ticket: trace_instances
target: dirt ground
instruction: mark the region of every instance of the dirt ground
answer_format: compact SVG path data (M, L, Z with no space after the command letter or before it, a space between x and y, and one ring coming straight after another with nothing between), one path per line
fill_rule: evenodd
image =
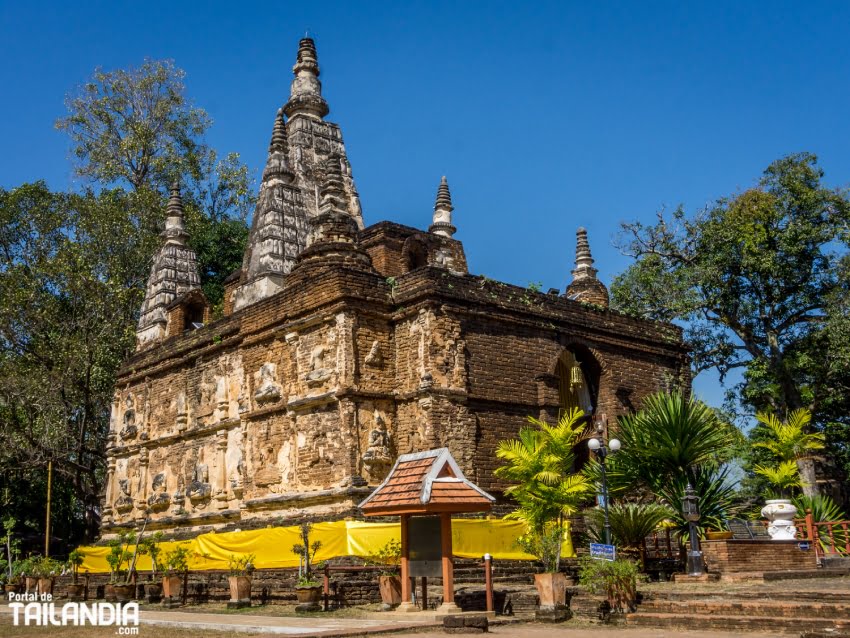
M493 636L507 638L675 638L739 638L740 634L731 632L703 631L689 631L642 628L602 627L595 625L579 624L572 621L557 625L546 625L534 623L518 623L491 627L490 631ZM0 638L32 638L45 636L59 638L114 638L117 634L115 628L71 627L12 627L10 618L0 617ZM250 634L227 631L196 631L141 625L138 634L139 638L163 638L164 633L170 638L244 638ZM402 634L421 638L445 638L445 633L432 631L420 632L406 632ZM787 638L787 634L751 633L752 638Z

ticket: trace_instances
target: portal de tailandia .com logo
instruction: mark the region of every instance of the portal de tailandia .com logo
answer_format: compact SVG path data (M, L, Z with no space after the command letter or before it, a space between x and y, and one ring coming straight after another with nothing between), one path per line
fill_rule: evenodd
M80 602L54 603L52 594L47 593L41 594L9 593L7 599L9 608L12 614L13 626L67 627L72 626L115 627L117 635L139 635L139 607L137 602L119 603L111 603L101 602L89 604Z

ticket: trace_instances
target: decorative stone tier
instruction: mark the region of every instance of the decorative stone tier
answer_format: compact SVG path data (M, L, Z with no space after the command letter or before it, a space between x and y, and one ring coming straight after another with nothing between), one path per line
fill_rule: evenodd
M704 558L709 571L721 573L721 578L735 574L814 569L817 567L815 548L808 543L809 549L801 549L801 543L796 541L753 540L706 540L701 543Z

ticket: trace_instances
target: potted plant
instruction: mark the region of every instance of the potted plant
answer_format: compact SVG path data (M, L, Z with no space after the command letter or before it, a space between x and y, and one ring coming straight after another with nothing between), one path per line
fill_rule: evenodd
M824 449L824 434L808 432L812 414L807 409L798 409L790 413L785 421L780 421L776 415L760 412L756 415L759 425L768 435L766 440L753 443L753 446L768 450L773 455L776 464L771 466L759 465L754 466L754 472L763 477L775 488L779 490L779 498L768 498L761 513L769 522L768 532L773 540L793 540L797 537L793 519L798 511L790 499L792 493L795 488L814 489L813 481L809 476L804 479L800 472L802 468L811 469L810 455L813 451Z
M71 573L72 579L72 583L66 587L69 600L73 602L78 602L83 601L84 585L78 582L79 567L83 564L86 555L77 548L68 554L67 567Z
M32 564L32 574L38 581L38 590L40 594L48 594L52 595L55 578L61 571L63 565L52 558L46 557L38 557Z
M163 538L163 533L158 531L139 543L139 554L150 556L151 564L151 569L148 581L144 584L148 603L159 603L162 599L162 595L163 587L162 583L158 578L158 573L159 559L161 552L160 544Z
M322 589L321 584L311 576L311 562L322 545L321 541L315 541L311 544L309 538L309 534L312 526L308 524L302 524L300 529L302 542L293 546L291 551L299 557L299 573L297 582L295 587L298 604L295 609L297 612L312 611L320 610L319 602L321 598Z
M129 551L129 545L136 542L135 532L122 532L118 537L110 540L108 544L110 551L107 555L106 560L110 570L110 579L105 588L105 597L108 602L126 602L132 599L134 586L130 582L131 574L130 563L134 556Z
M376 552L367 557L367 563L383 567L379 576L379 588L382 601L382 610L388 611L398 606L401 602L401 579L398 572L401 554L401 544L399 540L392 539Z
M19 550L19 540L13 536L13 531L17 521L13 516L7 516L3 521L3 530L2 545L4 546L6 557L4 561L5 565L3 572L4 591L7 593L17 593L20 587L21 567L21 561L18 560Z
M528 531L516 542L524 551L535 556L542 562L544 573L535 575L535 583L540 599L539 619L557 621L570 617L566 607L566 576L560 572L560 556L565 531L564 520L576 512L580 504L593 490L593 484L586 476L573 471L575 459L574 448L581 439L585 424L584 412L574 409L564 413L555 426L533 417L528 418L530 425L521 429L517 438L500 442L495 455L506 464L495 470L496 476L513 484L505 490L505 494L514 498L519 507L507 516L526 523Z
M638 566L634 561L619 558L612 561L586 557L581 560L579 571L579 582L592 594L604 594L612 612L622 613L634 611L636 602Z
M36 593L38 584L38 580L34 573L34 564L38 557L36 556L31 556L19 561L18 567L20 579L23 581L25 593L30 594Z
M229 574L230 600L227 604L227 608L239 608L251 606L251 591L253 572L254 568L253 563L255 558L255 554L246 554L238 555L232 554L228 562Z
M162 604L168 606L176 606L181 604L182 596L182 583L183 577L188 570L188 563L189 549L185 546L177 546L163 555L163 582L162 580L163 597Z

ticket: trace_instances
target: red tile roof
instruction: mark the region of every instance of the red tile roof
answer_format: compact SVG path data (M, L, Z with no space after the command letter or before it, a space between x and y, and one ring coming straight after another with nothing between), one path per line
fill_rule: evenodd
M386 479L360 506L366 516L390 514L439 512L464 512L488 510L495 499L466 479L446 447L434 450L400 456Z

